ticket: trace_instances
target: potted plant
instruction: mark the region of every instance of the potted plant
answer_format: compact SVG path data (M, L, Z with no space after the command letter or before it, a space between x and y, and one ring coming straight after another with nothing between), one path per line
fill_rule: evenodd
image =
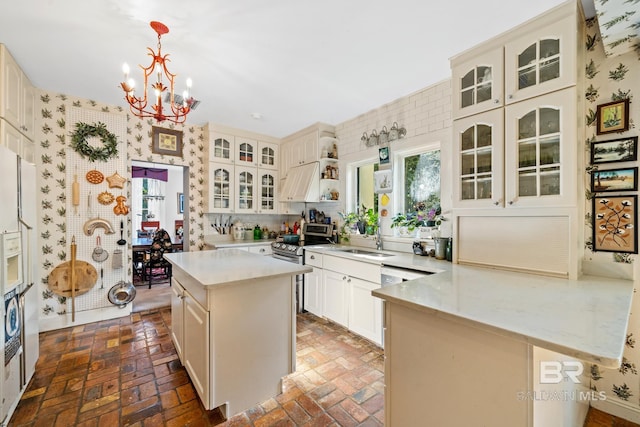
M372 208L367 208L364 204L355 212L346 213L338 212L343 222L340 228L340 240L347 241L349 240L349 236L355 227L361 235L369 234L370 235L375 234L378 226L378 213Z
M440 216L441 210L439 203L439 200L429 200L426 202L420 202L414 206L414 212L405 214L403 213L399 213L392 218L391 228L398 228L398 234L402 236L413 236L418 228L423 227L435 227L440 225L444 217ZM428 203L432 203L430 207L427 207Z
M366 230L366 234L371 235L375 234L378 226L378 213L372 208L366 209L365 216ZM364 204L362 207L364 208Z

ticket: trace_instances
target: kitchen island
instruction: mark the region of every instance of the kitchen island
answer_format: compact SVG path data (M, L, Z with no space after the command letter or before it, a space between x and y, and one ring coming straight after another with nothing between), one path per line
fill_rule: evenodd
M617 368L621 364L633 292L633 281L591 277L570 280L484 268L453 265L451 270L373 291L373 295L385 300L385 425L399 426L420 425L567 426L582 425L590 400L606 399L606 393L589 390L590 363L606 368Z
M282 378L295 371L295 276L312 270L307 267L235 249L218 250L164 254L173 267L172 288L172 339L181 362L185 367L204 406L208 410L219 407L228 418L282 392Z

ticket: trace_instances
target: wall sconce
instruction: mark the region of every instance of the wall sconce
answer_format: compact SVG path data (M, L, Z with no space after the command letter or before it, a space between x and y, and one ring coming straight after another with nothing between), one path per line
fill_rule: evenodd
M387 128L388 127L384 126L378 135L377 130L373 130L370 135L367 135L367 132L364 132L361 138L361 140L367 147L371 147L375 145L385 144L392 141L403 138L406 134L406 128L400 127L395 121L390 129L388 131Z

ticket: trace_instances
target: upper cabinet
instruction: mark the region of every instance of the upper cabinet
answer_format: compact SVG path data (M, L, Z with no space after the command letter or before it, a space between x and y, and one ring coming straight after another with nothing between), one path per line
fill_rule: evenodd
M493 109L504 105L503 84L503 48L499 47L476 53L471 57L464 55L452 60L453 109L455 118L463 117Z
M453 118L458 119L576 85L578 79L577 58L584 20L576 2L566 2L561 5L507 32L456 56L451 59Z
M279 153L279 144L272 142L268 142L253 138L211 131L210 135L209 176L209 212L220 213L277 213L279 205L277 200Z
M35 135L35 90L27 77L13 58L6 47L0 44L0 120L4 120L6 124L13 127L22 137L17 147L9 147L24 157L28 157L33 154L33 142ZM3 141L2 145L10 145Z

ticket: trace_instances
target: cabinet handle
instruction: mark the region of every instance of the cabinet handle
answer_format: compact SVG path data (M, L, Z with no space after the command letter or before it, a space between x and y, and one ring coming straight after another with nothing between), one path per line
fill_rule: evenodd
M508 203L509 205L513 205L514 203L513 199L512 201L511 199Z
M513 95L511 93L509 96L508 94L508 99L511 99L509 100L513 99Z
M493 204L496 206L500 205L499 204L499 201L495 201Z
M348 280L347 278L347 283L350 283L351 281L350 277Z
M312 259L315 259L315 257L316 256L312 255L311 254L310 259L314 260Z
M346 276L343 276L342 280L346 280Z
M260 250L261 253L264 253L265 251L264 247L263 249L262 247Z
M499 104L500 102L500 100L499 99L495 99L494 102L494 104Z

